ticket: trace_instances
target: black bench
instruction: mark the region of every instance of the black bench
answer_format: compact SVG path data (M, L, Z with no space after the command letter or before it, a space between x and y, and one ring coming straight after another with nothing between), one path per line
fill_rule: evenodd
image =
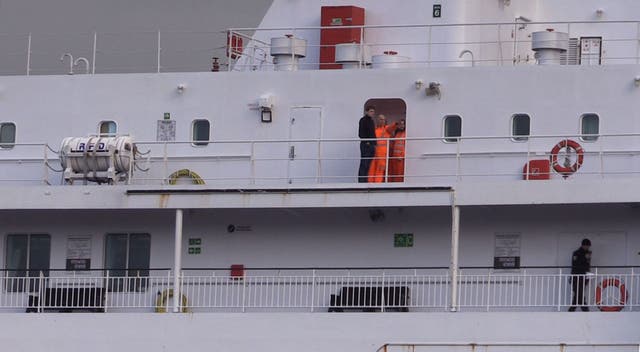
M331 294L329 312L360 311L372 312L381 311L383 306L385 311L408 312L410 299L409 292L409 288L405 286L365 287L354 286L346 286L341 288L338 295Z
M28 304L27 313L34 312L38 312L38 308L43 311L71 312L75 310L95 312L104 312L104 304L105 292L104 288L88 287L62 287L60 288L46 288L40 293L43 295L42 300L36 295L30 295Z

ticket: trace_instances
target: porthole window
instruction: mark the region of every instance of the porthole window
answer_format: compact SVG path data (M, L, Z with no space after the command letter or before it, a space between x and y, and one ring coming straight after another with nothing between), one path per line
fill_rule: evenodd
M13 123L0 123L0 148L10 149L14 147L15 140L16 134L16 125Z
M194 146L207 146L210 139L210 124L208 120L202 119L198 119L193 121L192 128L192 142Z
M581 116L581 139L584 141L595 141L598 139L599 131L599 115L592 113L588 113Z
M460 116L456 115L447 115L444 119L444 137L445 142L453 143L458 142L458 137L462 136L462 121Z
M526 114L514 114L512 117L511 131L512 135L512 139L515 141L527 141L530 134L530 116Z
M99 132L100 136L115 136L117 133L117 125L115 121L109 121L101 121L99 125Z

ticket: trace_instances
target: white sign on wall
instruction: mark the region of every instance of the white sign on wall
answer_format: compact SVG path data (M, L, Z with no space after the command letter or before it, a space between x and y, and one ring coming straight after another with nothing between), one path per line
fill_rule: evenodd
M520 266L521 234L520 233L496 233L495 236L494 263L494 269L518 269Z
M66 270L74 271L79 270L90 270L91 252L91 237L69 237L67 242L66 263Z

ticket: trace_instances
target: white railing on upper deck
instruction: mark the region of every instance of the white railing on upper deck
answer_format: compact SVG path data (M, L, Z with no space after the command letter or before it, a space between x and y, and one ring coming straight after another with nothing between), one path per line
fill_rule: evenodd
M228 47L233 37L239 37L249 41L241 53L237 51L227 51L228 62L234 62L232 55L239 56L234 64L227 66L228 70L248 71L265 70L273 70L275 66L271 61L269 38L291 36L303 39L309 38L305 48L313 53L300 61L297 67L304 69L313 69L334 63L320 62L317 56L321 47L334 47L314 42L321 30L351 30L359 35L360 54L366 52L364 46L368 47L373 56L393 51L407 59L396 64L396 67L489 66L497 66L527 64L536 64L534 53L531 49L531 33L537 31L553 30L568 33L570 38L591 37L602 37L602 49L599 64L640 63L640 21L517 21L513 22L496 22L453 24L362 25L356 26L328 26L253 28L229 28ZM368 68L371 62L360 61L356 64L362 69ZM562 58L558 64L572 64L568 59Z
M584 282L584 303L576 302L577 309L638 311L640 303L640 272L634 267L618 268L596 268L593 275L571 275L566 268L533 268L511 271L475 268L463 269L458 279L458 303L453 307L450 298L451 279L446 268L347 269L256 269L234 274L227 269L186 269L179 278L180 288L175 290L172 273L167 270L147 270L136 274L113 271L71 272L57 271L37 272L32 276L17 276L7 271L0 292L0 310L34 312L75 309L102 311L166 312L172 310L175 298L179 297L178 310L184 312L332 312L359 311L403 312L460 311L565 311L573 305L571 293L572 282Z
M501 352L524 351L547 352L636 352L640 351L640 344L636 343L573 343L517 342L491 343L464 343L460 342L456 343L446 342L426 342L424 343L387 343L378 348L375 352L436 352L440 351L453 352Z
M211 56L224 59L221 70L273 70L269 44L270 37L281 37L288 34L309 40L307 48L315 53L322 46L316 41L322 29L351 29L360 32L360 42L370 47L372 54L381 54L385 51L394 51L410 57L404 65L408 67L507 65L530 64L535 62L531 48L530 32L551 28L569 33L570 37L602 36L602 64L640 63L640 21L515 22L449 24L381 25L313 27L251 28L232 28L225 32L153 31L118 33L111 32L77 33L44 33L0 34L0 75L128 73L191 72L213 70ZM313 54L302 60L299 68L317 69L320 65L318 54ZM235 37L244 38L243 50L226 50L234 45L230 40ZM467 49L472 55L462 55Z
M136 161L139 167L148 171L132 170L127 183L138 185L159 185L190 182L170 175L179 170L188 169L208 186L251 186L280 187L292 184L304 185L321 184L352 184L357 182L358 166L360 162L359 148L360 138L335 139L214 140L196 142L207 146L192 147L194 141L174 142L136 142L138 149L150 153ZM584 160L580 168L568 177L578 179L637 178L640 173L640 150L633 146L640 146L640 133L606 134L596 136L564 135L529 136L524 140L513 141L513 137L454 137L455 143L444 142L442 137L406 137L404 183L449 185L459 181L476 180L521 180L533 177L522 171L530 160L550 160L552 148L559 142L569 140L580 141L584 152ZM41 184L59 185L64 183L58 153L46 144L18 143L7 149L0 149L0 185ZM576 154L565 155L561 152L558 156L558 164L564 165L565 160L570 164L576 162ZM555 171L552 166L548 174L539 175L563 181L564 175ZM386 156L387 162L395 158Z

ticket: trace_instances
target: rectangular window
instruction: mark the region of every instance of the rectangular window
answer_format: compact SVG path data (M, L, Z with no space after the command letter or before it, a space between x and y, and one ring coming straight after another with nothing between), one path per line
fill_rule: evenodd
M13 123L0 123L0 148L4 148L6 149L13 148L14 146L16 135L16 125Z
M150 234L131 233L133 234L107 234L105 244L105 268L108 272L109 277L108 288L111 291L126 292L131 291L138 292L145 291L147 287L148 281L150 261Z
M460 137L462 133L462 124L461 117L457 115L447 115L444 119L444 133L445 141L453 143L459 140L455 137Z
M210 124L208 120L203 119L193 120L192 129L192 141L194 146L204 146L208 145L208 141L210 140Z
M11 234L7 236L6 247L6 264L7 276L5 284L6 290L12 292L23 292L27 290L30 292L38 291L38 286L40 275L47 277L49 276L50 262L50 236L45 234Z
M530 134L530 116L526 114L514 114L512 117L512 139L515 141L527 141Z
M581 139L584 141L595 141L598 139L599 131L599 115L592 113L588 113L581 116Z

